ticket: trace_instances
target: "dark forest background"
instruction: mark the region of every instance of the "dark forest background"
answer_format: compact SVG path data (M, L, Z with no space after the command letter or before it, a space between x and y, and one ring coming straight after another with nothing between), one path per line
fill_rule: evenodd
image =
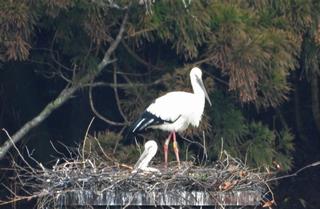
M65 146L82 146L91 118L96 117L89 129L88 140L98 139L107 153L119 162L133 163L138 157L135 146L125 146L121 143L130 124L153 99L169 91L178 90L191 91L189 72L193 66L198 66L203 70L205 84L214 106L206 106L205 115L199 128L191 128L179 137L181 153L187 153L181 160L197 159L196 163L210 163L216 161L222 149L246 162L249 166L270 172L277 172L281 175L293 172L306 165L320 160L320 95L319 91L320 25L320 0L238 0L232 1L214 0L140 1L118 0L64 0L52 1L2 0L0 4L0 127L6 129L22 153L26 154L26 148L33 151L32 156L48 167L59 157L51 144L63 152ZM297 176L279 181L274 186L277 208L320 208L320 191L319 168L314 167L302 172ZM14 185L9 179L12 160L20 161L5 131L0 131L0 183L13 189ZM151 131L140 137L141 143L145 139L163 139L167 133ZM203 161L203 150L197 144L201 144L206 140L208 155ZM10 194L4 187L0 187L1 200ZM158 153L159 163L163 156Z

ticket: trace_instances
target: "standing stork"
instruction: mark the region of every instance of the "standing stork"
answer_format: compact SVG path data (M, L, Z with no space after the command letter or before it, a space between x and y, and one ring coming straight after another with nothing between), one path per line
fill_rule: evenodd
M193 93L180 91L176 91L170 92L154 100L154 102L148 106L138 119L133 124L130 129L131 134L139 132L147 128L159 129L170 132L170 133L164 144L164 149L165 165L167 168L168 158L168 148L171 138L173 138L173 148L179 167L180 167L179 151L176 140L176 132L181 132L187 129L190 124L195 127L198 127L203 114L205 103L205 99L207 99L211 107L211 102L203 83L202 78L202 71L198 67L194 67L190 73L190 77Z

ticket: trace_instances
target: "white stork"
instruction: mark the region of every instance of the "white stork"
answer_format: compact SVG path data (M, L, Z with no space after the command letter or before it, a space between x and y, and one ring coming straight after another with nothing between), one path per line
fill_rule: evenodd
M202 71L198 67L194 67L190 73L190 77L193 93L180 91L176 91L170 92L154 100L154 102L148 106L138 119L133 124L131 127L130 132L134 134L148 128L160 129L165 131L169 131L170 133L164 144L164 149L165 165L167 168L168 156L168 148L171 138L173 138L173 147L178 164L180 168L179 152L176 140L176 132L183 132L190 124L195 127L198 127L200 121L204 110L205 103L205 99L207 99L211 107L211 102L203 83L202 78Z
M132 172L132 173L136 173L140 170L146 172L155 172L159 173L160 172L158 169L150 167L148 167L149 163L155 155L157 151L158 147L156 142L154 140L150 140L146 142L144 146L144 151L136 163Z

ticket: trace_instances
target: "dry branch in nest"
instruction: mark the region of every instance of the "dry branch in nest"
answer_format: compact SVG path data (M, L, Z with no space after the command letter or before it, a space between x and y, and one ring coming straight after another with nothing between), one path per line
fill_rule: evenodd
M222 206L228 204L217 197L220 195L237 194L252 192L258 194L254 200L257 205L265 193L272 193L266 182L273 176L268 173L250 169L238 159L233 158L224 152L224 158L208 166L197 166L190 162L183 162L180 168L170 165L167 170L160 166L156 166L162 173L131 173L132 167L116 163L103 163L95 159L94 155L90 155L88 159L81 157L81 150L78 159L58 159L52 169L45 168L42 164L36 161L29 155L36 163L37 167L31 167L27 162L25 166L15 165L16 178L12 180L17 182L18 186L23 189L24 195L11 192L13 196L9 202L26 199L37 198L38 208L46 208L50 207L61 208L67 205L80 205L85 206L100 205L144 205L144 201L150 201L146 205L162 206L168 204L173 205L172 200L176 204L189 204L198 205L207 204L213 199L214 204ZM190 194L196 195L190 200ZM143 197L139 201L139 195ZM197 196L202 195L200 200ZM179 199L184 198L182 203Z

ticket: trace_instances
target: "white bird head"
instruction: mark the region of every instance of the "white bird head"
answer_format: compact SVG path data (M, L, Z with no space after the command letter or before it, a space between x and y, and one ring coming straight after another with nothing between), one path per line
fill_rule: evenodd
M190 77L197 77L201 79L202 79L202 72L200 68L196 67L194 67L190 72Z
M148 153L152 156L154 156L156 153L158 148L157 144L154 140L150 140L146 142L144 146L145 150L147 150Z
M196 67L194 67L190 72L190 77L192 84L194 92L196 89L195 85L198 85L203 93L205 97L210 105L211 107L212 105L212 104L210 100L207 92L203 83L202 78L202 72L200 68Z

